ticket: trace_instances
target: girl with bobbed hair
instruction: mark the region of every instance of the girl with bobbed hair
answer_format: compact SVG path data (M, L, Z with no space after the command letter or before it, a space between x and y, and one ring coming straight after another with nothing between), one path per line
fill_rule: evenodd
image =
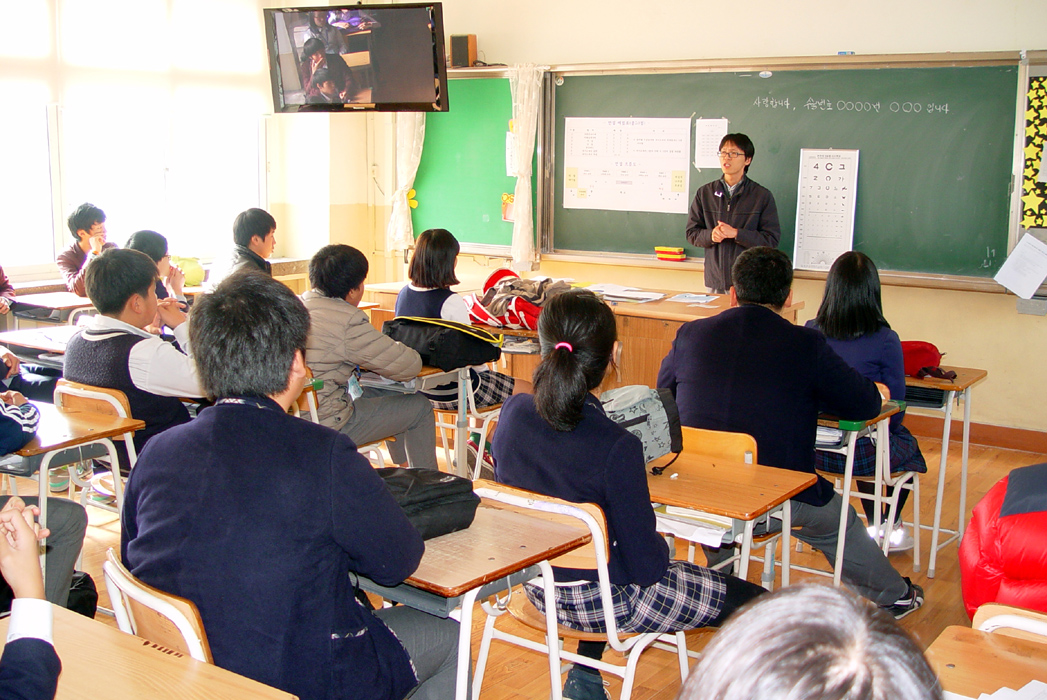
M721 623L732 611L765 591L754 584L684 561L671 560L668 547L657 531L646 478L641 440L607 417L594 393L604 379L618 347L615 318L610 308L589 290L572 290L553 297L539 315L538 332L542 359L534 374L534 394L519 394L505 401L492 446L497 481L572 502L598 504L605 514L610 552L608 566L619 629L625 632L672 632ZM558 622L579 631L603 632L597 571L553 567L557 583L556 594ZM575 700L602 700L605 696L598 670L576 664L568 674L563 697ZM579 642L578 654L599 660L604 648L604 642ZM541 588L527 586L527 597L541 610L543 602Z
M887 612L843 589L820 585L804 585L781 589L743 608L715 635L679 693L677 700L942 700L943 693L938 680L917 643Z
M830 347L852 367L868 379L886 385L892 398L903 399L905 395L905 372L900 338L885 319L882 310L880 282L876 265L866 254L850 250L836 259L828 274L822 302L814 319L805 325L820 329L826 336ZM890 472L908 471L927 472L926 463L915 438L902 423L904 411L890 418ZM878 526L890 530L884 535L890 538L890 552L913 548L913 538L901 523L901 513L909 492L904 489L900 495L895 520L888 529L884 521L888 515L886 511L878 518L875 512L875 500L862 499L870 532L875 537ZM875 472L875 446L867 436L857 442L853 470L854 476L873 476ZM843 474L845 467L845 456L818 451L816 455L816 467L823 470ZM876 485L869 481L858 481L859 491L872 495Z

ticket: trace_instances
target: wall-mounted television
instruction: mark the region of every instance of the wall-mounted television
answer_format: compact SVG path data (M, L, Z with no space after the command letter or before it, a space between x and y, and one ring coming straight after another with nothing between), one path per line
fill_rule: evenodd
M379 111L444 111L448 109L446 67L441 3L427 3L387 5L366 5L265 9L264 16L275 112L374 110Z

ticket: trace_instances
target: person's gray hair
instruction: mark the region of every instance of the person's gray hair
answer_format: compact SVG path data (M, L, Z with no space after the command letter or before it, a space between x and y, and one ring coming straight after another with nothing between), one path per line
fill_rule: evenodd
M733 615L706 648L678 696L678 700L938 700L943 696L939 682L916 641L888 614L868 601L841 589L818 585L805 585L783 589L757 599Z

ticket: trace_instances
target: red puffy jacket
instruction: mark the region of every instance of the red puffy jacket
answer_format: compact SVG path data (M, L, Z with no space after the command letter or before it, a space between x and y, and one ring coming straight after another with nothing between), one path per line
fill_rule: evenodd
M973 510L972 519L964 534L959 553L964 604L970 617L983 603L994 602L1047 612L1047 463L1014 470L994 485Z

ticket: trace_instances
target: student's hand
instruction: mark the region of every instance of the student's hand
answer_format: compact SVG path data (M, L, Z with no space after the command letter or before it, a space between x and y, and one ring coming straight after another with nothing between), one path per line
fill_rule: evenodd
M185 277L184 272L174 264L169 265L169 271L165 281L165 285L172 296L182 296Z
M185 322L187 318L186 314L182 311L179 300L173 297L169 297L158 301L158 312L163 324L173 329Z
M106 242L106 233L103 232L89 237L89 244L92 252L96 255L100 254Z
M16 391L7 391L0 394L0 401L6 404L16 406L21 406L28 402L28 401L23 395Z
M12 377L19 372L20 361L18 357L6 349L0 349L0 359L6 367L6 370L2 378Z
M877 381L875 384L880 393L883 402L889 401L891 397L891 393L889 388L884 384Z
M45 537L49 534L46 530L40 530L34 521L39 509L26 507L25 503L18 497L11 497L3 510L0 510L0 572L11 588L15 598L32 598L45 599L43 580L40 566L38 538Z
M721 228L722 224L718 224L711 232L711 236L713 243L719 243L723 241L724 237Z
M0 316L8 313L10 309L10 300L5 297L0 297Z
M729 225L721 221L718 224L717 228L720 232L723 239L730 238L737 238L738 229Z

